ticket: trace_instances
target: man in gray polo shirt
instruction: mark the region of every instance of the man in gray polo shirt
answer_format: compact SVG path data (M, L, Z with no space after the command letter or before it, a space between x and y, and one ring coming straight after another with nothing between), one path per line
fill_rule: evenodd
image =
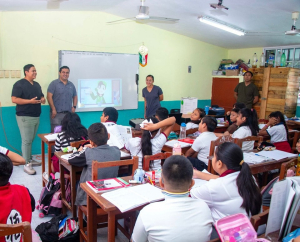
M75 86L72 82L68 81L70 70L68 66L62 66L59 70L59 78L51 82L48 88L47 93L47 99L50 106L50 115L51 131L53 134L55 126L59 126L64 117L67 112L75 112L77 104L77 95Z

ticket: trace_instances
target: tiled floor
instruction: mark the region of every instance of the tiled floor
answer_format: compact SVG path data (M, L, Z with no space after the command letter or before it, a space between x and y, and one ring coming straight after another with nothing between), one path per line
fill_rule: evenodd
M13 184L18 184L26 186L30 191L33 196L34 196L36 202L36 204L39 199L40 194L42 189L42 170L41 166L35 167L34 168L36 171L36 175L29 175L23 171L23 166L18 166L20 167L15 166L13 170L13 173L10 179L10 183ZM32 220L31 225L34 230L38 224L48 221L51 219L51 216L45 216L44 218L40 218L39 216L40 210L39 212L36 208L32 215ZM97 234L98 232L98 237L97 241L107 241L107 228L101 228L103 229L98 229ZM115 241L120 242L127 242L128 240L119 230ZM36 160L41 160L41 155L37 155L33 157ZM71 217L71 213L69 211L67 215ZM58 179L59 175L57 172L56 176ZM46 170L47 168L47 159L46 161Z

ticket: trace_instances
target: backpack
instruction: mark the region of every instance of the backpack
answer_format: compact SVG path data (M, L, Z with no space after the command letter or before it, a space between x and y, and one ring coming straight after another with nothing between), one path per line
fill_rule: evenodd
M44 215L57 215L61 214L62 210L61 189L60 183L59 179L55 179L53 174L50 174L49 180L45 187L43 188L42 189L41 193L40 198L38 201L38 205L35 207L39 210L42 210L38 217L44 217ZM66 179L66 187L65 185L66 193L66 199L69 203L71 199L71 190L70 183L68 179Z

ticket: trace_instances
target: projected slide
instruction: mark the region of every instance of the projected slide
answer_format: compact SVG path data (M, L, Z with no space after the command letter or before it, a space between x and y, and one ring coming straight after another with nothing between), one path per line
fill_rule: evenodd
M122 79L112 79L78 79L78 108L81 109L97 107L105 107L114 106L112 107L122 106Z

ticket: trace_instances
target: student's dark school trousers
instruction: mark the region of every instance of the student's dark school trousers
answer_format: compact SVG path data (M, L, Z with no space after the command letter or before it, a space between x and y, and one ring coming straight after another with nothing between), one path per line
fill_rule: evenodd
M191 157L187 157L193 166L195 168L200 171L201 171L205 169L207 170L208 166L202 161L196 158Z

